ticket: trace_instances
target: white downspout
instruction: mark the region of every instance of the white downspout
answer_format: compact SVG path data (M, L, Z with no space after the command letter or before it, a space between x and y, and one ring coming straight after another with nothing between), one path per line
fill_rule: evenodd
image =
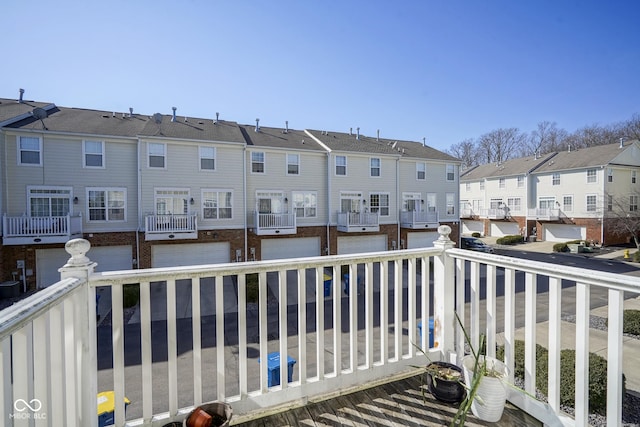
M245 261L248 260L248 227L247 216L248 216L247 205L247 147L244 143L243 154L243 203L244 221L244 247Z
M136 264L135 268L138 269L140 268L140 258L139 235L142 229L141 222L143 217L142 206L142 194L141 171L141 160L140 162L141 154L140 155L141 146L140 137L137 140L137 185L138 189L137 193L138 213L138 226L136 232Z
M400 211L399 206L400 208L400 190L399 186L400 176L399 166L400 156L396 160L396 204L397 226L397 236L398 248L400 247L401 241L401 229L400 225L401 225ZM405 243L406 247L404 249L408 248L408 235Z
M331 153L327 151L327 207L328 211L327 223L326 229L327 247L326 255L330 255L330 232L331 210L331 169L332 171L331 164Z

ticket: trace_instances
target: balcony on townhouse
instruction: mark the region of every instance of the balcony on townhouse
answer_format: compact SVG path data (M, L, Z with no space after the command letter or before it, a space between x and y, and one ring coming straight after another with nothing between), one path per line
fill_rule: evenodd
M248 225L256 235L293 235L297 233L296 214L294 213L263 213L255 211L249 214Z
M483 334L487 343L487 355L496 356L496 345L504 345L507 382L513 383L517 340L524 340L524 388L506 387L507 401L539 422L527 425L559 425L559 426L589 425L589 341L595 339L608 361L606 425L621 426L624 382L628 390L640 386L638 371L633 369L636 355L626 338L623 341L623 308L626 300L640 293L640 277L458 249L448 238L451 228L439 226L440 237L431 248L200 266L94 273L89 242L80 238L69 241L65 247L72 258L61 269L61 280L0 312L0 376L4 379L0 411L8 419L23 409L14 402L31 402L33 409L48 425L98 427L96 393L107 390L113 391L113 421L116 427L181 423L193 408L210 401L227 402L233 409L234 425L270 414L282 415L281 419L264 423L278 425L287 417L278 412L330 397L340 397L324 402L326 408L351 408L346 414L356 424L370 424L372 412L402 424L408 411L427 425L448 424L454 411L449 407L440 412L433 399L422 399L425 392L418 379L398 404L382 398L398 379L417 376L428 361L447 360L458 364L466 349L461 327L456 324L455 312L463 323L472 343L478 343ZM568 344L575 349L574 387L577 398L571 415L561 405L561 350ZM608 330L604 333L589 328L592 303L601 302L608 316ZM124 317L123 294L131 285L139 289L139 303L132 317ZM548 369L544 373L536 371L537 343L548 348ZM345 265L360 288L352 285L345 294L339 276ZM256 303L248 304L247 277L258 277ZM368 396L380 396L362 403L348 392L369 387ZM548 385L544 401L537 400L536 385L541 374ZM278 370L264 362L271 354L289 355L279 358ZM107 325L96 321L96 310L109 314ZM434 329L420 328L433 318ZM503 417L499 425L513 425ZM95 295L102 296L98 310ZM564 320L570 311L574 321Z
M528 218L535 219L541 221L558 221L560 218L560 209L537 208L533 208L528 210Z
M198 239L197 224L197 214L154 214L145 216L145 240L149 241L160 240Z
M338 212L337 217L337 230L343 232L347 232L351 233L356 232L377 232L380 230L379 225L379 214L377 213L358 211L360 212Z
M82 215L50 216L38 217L26 216L12 217L5 214L3 217L3 225L2 232L4 245L50 244L59 243L65 243L72 238L82 237Z
M480 211L480 218L488 219L493 220L499 220L506 219L507 217L507 213L505 209L501 208L498 208L494 209L484 209Z
M401 227L413 229L436 228L439 226L439 215L437 211L432 212L424 211L400 211L400 217Z

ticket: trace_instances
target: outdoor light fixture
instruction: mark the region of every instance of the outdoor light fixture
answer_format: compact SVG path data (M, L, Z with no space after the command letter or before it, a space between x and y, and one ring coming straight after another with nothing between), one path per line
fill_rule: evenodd
M73 203L77 205L79 201L78 197L76 196L75 198L74 196Z
M194 205L195 202L193 197L191 198L190 199L190 204L193 205Z

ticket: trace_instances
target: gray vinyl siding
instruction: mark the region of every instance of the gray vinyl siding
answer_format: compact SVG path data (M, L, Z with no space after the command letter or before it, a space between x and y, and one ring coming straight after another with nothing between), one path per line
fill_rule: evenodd
M190 197L194 198L194 204L189 206L190 212L198 214L198 229L230 228L244 228L243 162L243 149L241 144L235 145L227 144L179 142L144 140L140 145L141 179L141 189L142 223L145 216L155 213L155 188L171 188L188 190ZM233 192L232 218L221 220L204 220L202 213L202 190L228 190ZM148 167L148 155L147 146L148 142L165 144L165 169ZM199 146L211 146L216 148L215 170L200 170Z
M440 221L450 220L459 216L458 208L459 192L458 173L455 174L456 181L446 181L446 163L435 162L427 160L414 159L400 161L400 205L397 210L401 209L402 198L402 193L420 193L425 201L427 193L436 193L437 208L440 215ZM456 195L454 200L456 212L456 216L446 216L446 193L455 193ZM422 162L426 163L426 180L416 180L416 162ZM458 169L457 163L454 167Z
M298 218L296 221L299 226L326 225L327 221L326 197L327 191L327 158L326 153L318 153L309 151L279 150L270 150L264 147L253 147L247 150L246 160L247 180L247 213L255 212L256 200L256 192L261 190L282 191L286 197L292 200L292 191L315 191L317 195L317 216L313 218ZM265 173L257 174L251 172L251 152L265 152ZM300 159L299 166L299 175L287 175L287 154L298 154ZM293 203L289 201L289 212L293 211Z

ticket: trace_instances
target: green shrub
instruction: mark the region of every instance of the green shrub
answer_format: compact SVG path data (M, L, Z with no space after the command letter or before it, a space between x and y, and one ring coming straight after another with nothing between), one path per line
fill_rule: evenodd
M640 262L640 251L637 251L633 253L633 262L637 262L636 263Z
M606 414L607 390L607 360L594 353L589 353L589 399L590 413ZM575 350L561 350L560 359L560 404L574 407L575 391ZM548 351L543 347L537 344L536 349L536 387L542 394L547 395L548 385ZM524 381L524 342L517 340L515 346L514 376ZM499 346L496 352L496 357L504 361L504 346ZM624 374L623 376L623 396L626 392Z
M510 245L522 243L524 242L524 237L520 235L508 235L498 238L496 241L497 244L504 245Z
M636 335L640 335L640 310L629 309L624 311L623 316L623 329L624 333L627 333Z
M473 232L471 236L477 238L481 237L481 233L477 232Z
M130 308L135 306L139 302L140 296L140 288L138 284L128 284L123 286L123 308Z
M259 296L259 277L258 273L253 273L251 274L247 274L245 278L246 290L246 294L247 302L254 303L258 302Z
M567 243L560 242L562 243L557 243L553 245L553 251L556 252L568 252L569 250Z

